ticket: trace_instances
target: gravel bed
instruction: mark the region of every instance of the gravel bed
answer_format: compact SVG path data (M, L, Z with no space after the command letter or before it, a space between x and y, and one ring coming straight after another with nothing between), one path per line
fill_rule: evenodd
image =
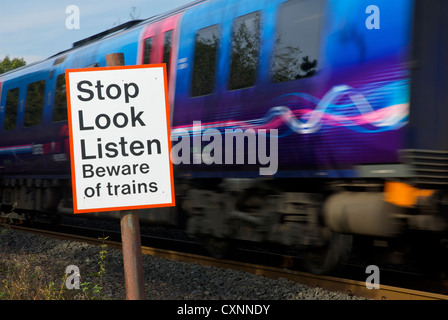
M0 229L0 295L11 274L23 271L28 274L38 275L39 281L47 287L51 286L53 297L57 287L63 289L65 281L65 268L70 265L74 265L79 268L82 286L80 290L69 290L73 292L80 292L85 291L88 295L72 295L73 299L92 299L96 298L112 300L125 300L125 284L124 280L122 254L121 250L101 247L79 242L65 241L7 229ZM143 259L145 279L145 292L147 300L356 300L356 297L340 293L329 292L320 288L312 288L284 279L274 280L244 272L204 266L194 263L177 262L145 255ZM99 277L100 266L106 266L103 276ZM97 296L93 289L101 286L101 294ZM6 264L13 262L20 267L15 269ZM3 294L0 298L7 299ZM33 299L28 296L23 299ZM16 270L8 272L4 270Z

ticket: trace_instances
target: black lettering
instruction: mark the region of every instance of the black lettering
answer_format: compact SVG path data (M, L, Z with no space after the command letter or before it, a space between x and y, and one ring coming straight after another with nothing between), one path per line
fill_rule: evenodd
M143 192L146 193L148 192L147 188L147 184L145 183L139 183L138 186L138 193L142 193L142 188L144 189Z
M81 150L82 158L83 160L96 159L96 156L88 156L86 155L85 140L83 139L81 139Z
M98 148L98 158L101 159L102 159L102 149L101 138L99 138L97 139L98 145L97 144Z
M83 80L85 81L80 81L77 85L78 90L82 93L86 94L89 96L78 95L78 97L81 101L85 102L89 101L93 99L95 95L94 91L91 90L87 87L92 87L93 85L89 80ZM137 84L130 82L132 83L124 83L124 90L125 102L129 103L131 98L136 98L139 94L139 88ZM121 97L122 93L121 87L117 84L110 84L105 91L105 95L110 99L115 100ZM101 80L98 80L95 86L99 101L100 100L104 100L106 99L103 93L104 86L101 82Z
M101 88L105 87L102 85L100 79L99 81L98 79L97 84L95 87L97 88L98 95L98 99L101 100L105 100L105 99L102 95Z
M126 127L129 121L127 115L123 113L118 113L114 116L113 121L114 125L118 128L122 128ZM123 119L123 123L120 124L118 120L118 118L121 116Z
M162 154L162 148L161 143L158 139L143 141L136 140L132 141L128 141L125 137L120 137L119 142L113 142L103 143L101 138L97 138L97 141L95 150L90 150L91 154L87 154L86 141L85 139L80 139L82 159L85 160L93 159L114 158L121 156L125 157L132 156L139 157L145 155ZM145 166L142 170L149 170L149 166Z
M149 173L150 170L150 166L146 163L143 164L141 164L140 169L140 170L142 174L146 174Z
M106 172L105 168L100 166L100 168L99 166L96 170L96 175L99 177L103 177L105 176L105 172Z
M120 191L122 195L126 195L146 193L151 192L149 193L154 193L158 191L158 187L156 182L150 182L149 184L145 183L138 183L134 180L133 179L131 184L124 184L122 185L118 184L114 185L109 182L107 183L106 187L108 191L108 195L110 196L114 196L119 195Z
M92 83L89 81L85 80L80 82L79 82L77 86L78 91L89 94L89 97L85 98L83 96L79 95L77 96L79 100L85 102L89 101L93 99L94 95L93 91L90 90L86 88L82 88L83 85L86 84L89 86L92 86Z
M114 100L119 98L121 95L121 89L118 85L114 84L112 84L108 86L106 90L106 94L109 98ZM115 96L114 97L111 93L111 88L115 88L117 92Z
M105 114L101 114L96 117L95 122L96 126L101 129L107 129L110 125L111 121L108 115ZM102 118L106 119L106 121L105 125L101 125L100 121L101 119Z
M149 192L154 193L158 191L157 183L156 182L152 182L149 184L150 190L151 191Z
M113 176L114 175L118 176L120 171L120 166L110 166L112 167L107 166L106 169L109 175L109 176Z
M137 121L139 122L141 126L146 126L145 123L140 119L141 115L142 117L143 111L139 112L136 117L135 112L135 111L134 107L131 107L131 114L132 126L135 127Z
M106 188L107 186L108 192L108 194L109 196L113 196L112 191L111 193L112 186L110 182L108 182Z
M124 137L121 137L119 143L121 147L122 155L126 157L130 155L127 152L126 154L126 149L125 147L128 142L126 141Z
M81 110L78 111L79 116L80 130L94 130L94 127L93 126L89 127L84 127L83 111Z
M131 189L130 185L126 184L123 184L122 189L122 193L123 195L127 195L131 194ZM118 189L120 186L121 185L117 185L116 184L115 189L116 194L118 194Z
M121 174L124 175L130 175L131 173L131 169L129 165L124 165L122 168Z
M106 151L109 151L106 154L107 157L109 158L113 158L117 157L119 153L117 149L117 145L118 144L110 142L112 143L107 143L105 146Z
M152 148L151 146L154 142L157 146L157 154L161 155L161 145L160 141L156 139L157 140L149 140L147 141L148 153L150 155L152 155Z
M137 141L133 141L130 145L130 152L135 156L141 156L144 152L145 151L141 150L137 152L136 150L145 148L144 147L144 145L141 141L135 140Z
M92 165L88 164L84 165L83 166L83 178L90 178L94 176L93 167Z
M129 98L134 98L138 96L139 92L139 88L135 83L131 83L127 84L128 83L124 84L125 98L125 102L128 103L129 103ZM134 94L132 95L129 94L129 88L131 85L134 89Z

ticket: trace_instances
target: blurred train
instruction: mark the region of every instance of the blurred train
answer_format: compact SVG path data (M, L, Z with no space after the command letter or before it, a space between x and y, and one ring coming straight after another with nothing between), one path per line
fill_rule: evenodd
M192 140L190 154L175 154L180 160L174 166L177 207L139 211L141 222L175 226L201 238L219 255L235 240L278 244L301 252L310 271L321 273L330 270L347 254L355 237L380 240L390 246L432 239L435 245L443 244L447 237L448 173L448 81L448 2L442 0L200 0L168 13L145 20L132 21L75 43L72 48L40 62L0 75L0 180L2 211L7 212L13 207L28 212L44 212L55 216L73 214L65 77L65 69L106 66L106 54L124 52L126 65L167 63L172 132L203 133L207 130L255 129L257 141L276 141L263 150L271 162L250 161L250 154L258 151L245 146L242 161L226 162L216 153L205 150L212 139ZM89 217L116 217L118 212L89 214ZM179 134L173 140L173 150L187 139ZM205 155L215 160L206 162ZM260 175L262 167L269 171Z

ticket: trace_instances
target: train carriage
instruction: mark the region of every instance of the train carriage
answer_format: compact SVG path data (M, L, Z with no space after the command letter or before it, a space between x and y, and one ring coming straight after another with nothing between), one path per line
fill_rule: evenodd
M177 207L140 212L142 222L171 224L203 238L218 255L231 239L276 243L312 254L319 252L318 259L309 259L308 267L315 272L325 272L341 260L352 244L352 236L365 236L387 240L400 239L415 233L443 239L446 231L445 204L448 158L445 118L445 44L447 4L440 0L427 5L421 0L269 0L257 1L225 0L201 0L163 15L140 21L133 21L75 43L73 47L41 62L0 75L0 141L1 203L4 211L10 208L55 214L72 214L65 86L64 73L66 69L105 66L107 53L124 52L126 65L157 63L167 63Z

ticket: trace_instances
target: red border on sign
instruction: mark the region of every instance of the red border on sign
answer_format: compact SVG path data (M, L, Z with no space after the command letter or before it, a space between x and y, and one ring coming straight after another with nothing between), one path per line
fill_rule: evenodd
M79 209L78 208L76 193L76 181L74 157L73 135L73 131L71 111L71 100L69 80L69 73L93 71L105 71L116 70L133 69L156 68L163 68L165 95L165 101L166 119L169 154L171 153L171 138L170 140L171 133L169 109L168 92L167 71L165 62L160 64L138 65L125 66L89 68L73 69L66 69L65 72L66 86L67 100L68 122L69 130L70 152L71 171L72 181L73 207L75 214L98 212L129 210L134 210L152 208L171 207L175 206L175 196L174 187L173 166L170 154L168 157L169 159L170 174L171 194L172 203L169 203L150 205L114 207L109 208Z

